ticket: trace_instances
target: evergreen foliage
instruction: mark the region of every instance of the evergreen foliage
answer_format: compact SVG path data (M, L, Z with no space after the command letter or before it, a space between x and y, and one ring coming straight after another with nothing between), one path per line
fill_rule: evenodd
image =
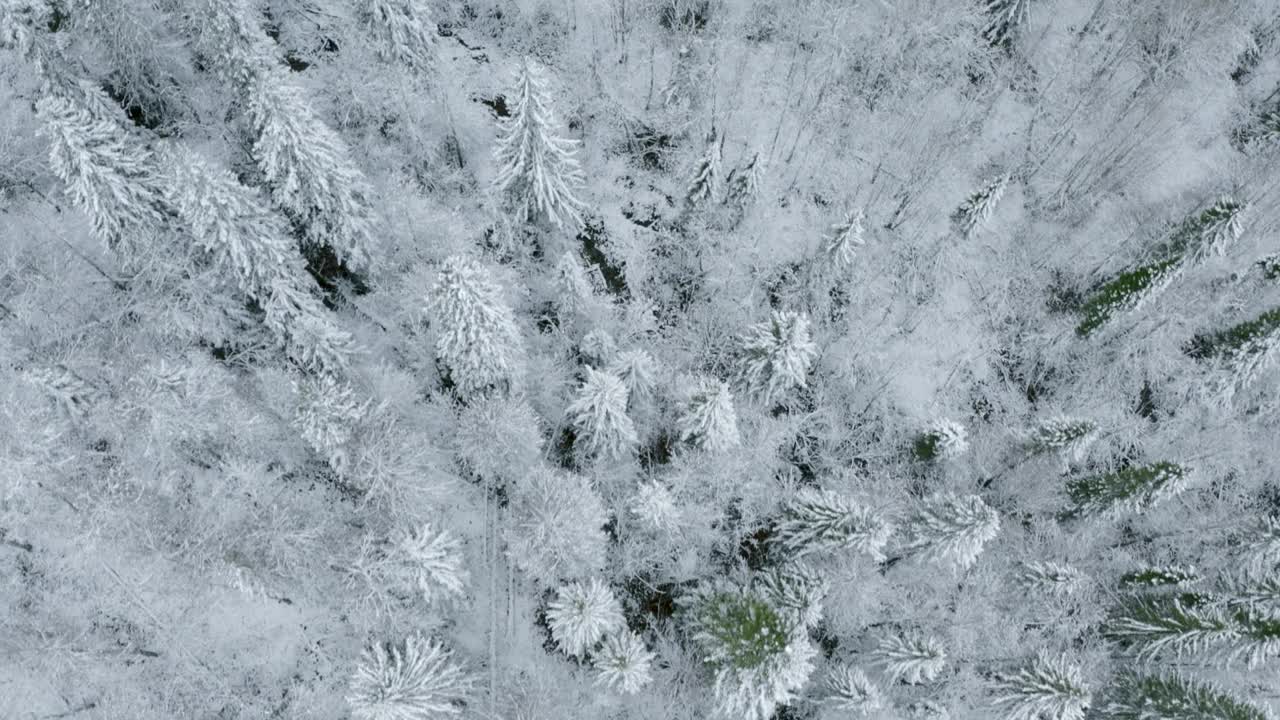
M1229 361L1243 361L1249 356L1265 352L1273 337L1280 333L1280 308L1274 308L1253 319L1238 324L1224 330L1198 336L1188 343L1185 349L1187 354L1197 359L1221 358Z
M914 446L915 455L922 460L931 460L938 458L946 460L955 459L968 451L967 431L963 425L945 418L940 418L931 422L924 432L917 439Z
M413 583L423 600L428 603L463 596L470 572L463 566L462 543L447 530L437 530L428 523L404 535L397 547L403 563L412 577Z
M583 577L601 569L605 563L606 540L603 528L608 519L603 502L586 477L540 466L527 476L517 481L511 493L511 517L508 526L508 553L517 566L533 577L543 582L553 582L557 579Z
M948 493L938 493L926 498L911 517L908 526L911 539L908 547L919 553L923 558L961 570L966 570L974 564L987 543L996 537L1000 528L999 514L976 495L960 496Z
M722 139L713 127L707 139L705 150L696 167L693 179L686 192L686 202L691 208L710 202L714 202L719 196L722 180Z
M631 453L639 441L632 421L626 413L628 398L627 387L619 377L607 371L598 371L588 366L584 368L586 377L576 399L568 406L567 410L577 434L578 441L585 441L587 452L610 458L619 458Z
M1231 696L1215 687L1173 674L1126 672L1121 673L1111 690L1106 710L1107 716L1119 720L1148 720L1152 718L1163 718L1169 720L1268 720L1268 715L1256 706Z
M1072 479L1067 482L1067 494L1073 504L1075 512L1085 515L1105 514L1114 515L1141 511L1185 490L1188 472L1187 468L1168 462L1157 462L1152 464L1132 466L1104 474Z
M766 598L772 607L787 617L788 624L794 627L812 628L820 622L823 612L823 600L829 588L828 583L816 569L806 564L797 562L771 568L761 572L753 579L762 597Z
M651 397L656 389L658 365L650 353L643 349L638 348L624 351L618 354L609 367L608 372L620 379L627 390L628 404L643 402Z
M1081 338L1090 335L1119 313L1135 309L1147 298L1156 293L1176 277L1181 267L1181 256L1174 256L1121 273L1090 294L1081 309L1082 318L1075 331Z
M817 346L811 341L808 316L788 311L774 311L768 322L751 325L743 339L744 353L741 374L744 385L767 404L779 401L788 391L805 385L808 372L817 354Z
M526 59L515 72L515 91L509 96L514 98L509 119L501 125L493 156L499 168L494 180L494 189L504 195L519 217L526 220L544 217L556 226L581 225L583 204L576 194L585 180L575 155L576 141L556 135L558 124L545 78L540 70Z
M993 45L1005 45L1011 42L1015 33L1027 23L1029 16L1029 11L1031 0L986 0L985 10L989 18L983 30L983 36Z
M376 52L386 62L399 64L417 72L424 72L433 69L436 31L435 25L431 20L429 6L421 0L369 0L358 5L359 20L366 31L374 39Z
M996 683L993 704L1000 708L1005 720L1083 720L1091 705L1092 695L1083 678L1081 668L1071 663L1064 657L1052 657L1042 653L1028 666L1011 675L1001 676Z
M862 209L856 209L842 222L833 225L828 235L824 240L823 254L831 263L837 272L843 272L852 266L858 250L865 245L864 234L864 226L865 214Z
M954 218L965 236L969 236L983 224L990 219L995 207L1003 196L1010 179L1009 175L999 175L967 198L954 213ZM1028 0L1012 0L1011 4L1016 5L1020 4L1024 6Z
M1096 433L1097 425L1093 421L1059 416L1047 420L1035 428L1029 440L1029 449L1033 452L1059 452L1078 456L1091 441Z
M936 681L946 665L947 655L944 647L939 639L931 635L907 634L886 636L879 644L874 654L877 662L884 666L887 677L893 682L901 681L913 685Z
M606 638L595 656L596 682L626 694L635 694L652 682L651 666L656 654L649 651L640 637L633 632L625 630Z
M1120 588L1130 589L1135 588L1178 587L1190 585L1199 581L1200 577L1193 568L1170 567L1149 567L1125 573L1119 579Z
M436 357L449 372L449 378L462 397L480 394L493 387L510 388L519 383L518 370L523 343L512 311L502 299L500 289L477 262L462 256L451 256L443 262L427 299L427 310L431 323L436 329Z
M701 380L686 402L677 424L681 441L693 443L701 448L715 452L723 451L737 446L741 443L737 423L737 415L731 390L726 382L707 378Z
M835 665L829 670L824 679L824 688L826 692L824 703L830 705L843 712L851 713L856 717L864 717L872 715L883 707L884 700L880 689L868 679L863 671L850 665L841 663Z
M806 489L802 491L788 504L785 513L776 530L778 540L782 548L796 557L802 557L812 553L847 549L868 555L876 561L884 561L884 549L894 529L893 525L886 517L835 492Z
M1018 576L1018 585L1026 591L1046 594L1055 597L1065 597L1077 593L1090 579L1079 570L1069 565L1052 562L1031 562L1023 565Z
M471 692L473 680L462 667L453 661L451 652L435 641L414 635L393 646L376 645L365 651L350 684L348 699L356 720L425 720L459 715Z
M547 617L553 638L561 650L569 655L580 656L593 648L600 640L622 628L624 621L621 606L609 587L593 576L588 583L574 582L561 588L547 610Z

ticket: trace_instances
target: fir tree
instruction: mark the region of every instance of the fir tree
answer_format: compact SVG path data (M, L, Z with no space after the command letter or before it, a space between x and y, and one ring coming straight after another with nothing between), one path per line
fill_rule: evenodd
M95 115L88 109L65 97L47 96L37 101L36 110L42 124L42 132L50 141L49 159L51 170L64 182L66 192L91 218L95 234L111 249L120 253L126 260L137 257L145 248L145 238L154 234L164 226L168 213L164 191L153 154L139 143L131 142L122 128L108 116ZM101 92L89 85L82 85L83 95L96 95Z
M508 536L508 553L517 566L541 582L554 582L558 579L582 577L603 568L607 542L603 528L608 521L603 501L587 479L580 475L540 467L517 483L511 492L511 517L506 529Z
M357 273L369 270L375 255L375 221L370 201L371 191L342 139L317 116L297 85L293 84L284 65L276 58L270 41L252 17L253 13L245 0L201 0L190 16L203 53L227 84L240 90L252 138L252 154L277 206L302 228L304 249L311 255L327 250L348 269Z
M333 324L315 294L297 250L288 239L285 223L266 207L255 192L238 183L228 171L214 167L192 154L175 149L167 158L167 198L196 243L232 274L241 290L264 309L264 322L294 360L306 367L332 373L344 370L350 356L357 351L350 335Z
M1242 549L1246 558L1253 568L1262 569L1270 569L1280 563L1280 517L1271 515L1262 518L1255 522L1248 530L1242 544Z
M761 177L761 166L757 152L746 165L731 171L726 181L726 193L725 202L740 211L744 211L758 194Z
M769 404L779 401L791 389L805 386L808 372L817 354L817 348L810 338L809 319L803 314L787 311L773 311L768 322L751 325L743 339L742 380L746 387Z
M722 178L722 141L714 127L708 136L706 148L696 167L693 180L686 191L686 201L690 208L709 202L714 202L719 195Z
M435 282L428 295L427 308L432 325L436 327L436 357L448 371L450 379L460 395L466 397L481 393L494 386L508 388L518 385L523 346L513 312L503 301L500 288L490 280L486 271L477 263L463 256L451 256L443 262Z
M702 587L680 601L687 610L691 637L703 653L704 660L715 672L716 711L719 716L766 720L780 704L790 702L808 679L816 650L805 636L789 626L785 618L765 600L746 588L720 587Z
M738 446L741 442L737 425L737 416L731 391L727 383L711 379L704 379L686 402L684 410L677 423L681 441L691 442L704 449L719 452Z
M1075 330L1080 337L1088 336L1100 328L1114 316L1122 312L1136 309L1147 299L1161 290L1178 275L1181 269L1181 256L1176 256L1156 261L1121 273L1091 293L1081 308L1082 319Z
M561 588L547 610L547 617L552 636L560 649L568 655L580 656L590 650L604 637L621 629L625 625L621 606L608 586L595 577L587 583L575 582Z
M351 682L347 699L357 720L427 720L461 714L474 682L463 668L452 660L451 653L435 641L411 635L401 644L389 647L378 645L366 650Z
M776 529L776 536L782 548L799 558L814 552L848 549L868 555L877 562L884 561L883 550L893 531L893 525L883 516L834 492L806 489L788 504L784 515Z
M883 707L884 701L880 689L867 678L863 671L850 665L840 663L833 666L825 676L823 685L826 693L823 702L843 712L851 713L856 717L864 717L871 716Z
M919 552L925 558L963 571L974 564L986 544L997 536L1000 528L1000 516L977 495L959 496L947 493L933 495L926 499L910 519L909 528L912 538L908 547Z
M460 541L445 530L436 530L429 522L414 531L406 533L398 545L398 552L404 567L410 575L417 590L424 601L430 603L449 598L462 596L470 575L463 564Z
M629 511L646 527L659 533L673 533L680 525L680 510L673 495L664 485L657 481L641 483L635 496L630 500Z
M755 586L763 597L779 612L785 614L793 627L813 628L821 621L823 612L823 600L829 588L828 584L815 569L801 562L795 562L763 571L754 578Z
M557 293L557 308L564 314L570 315L583 312L591 301L593 290L583 265L572 252L567 251L560 256L555 268L555 277Z
M1194 584L1200 580L1200 576L1193 568L1172 566L1164 567L1150 566L1122 574L1119 579L1119 586L1123 589L1131 589L1138 588L1147 589L1163 587L1185 587Z
M935 681L945 667L947 655L941 641L932 636L914 634L886 636L880 643L874 654L877 663L885 667L886 674L891 682L901 681L914 685Z
M1188 471L1184 467L1168 462L1159 462L1148 465L1133 466L1110 473L1074 479L1067 482L1067 493L1073 504L1073 512L1085 515L1115 515L1140 511L1179 493L1185 488Z
M833 225L829 234L824 240L823 255L830 262L837 272L843 272L852 266L857 252L865 244L864 235L864 225L865 215L863 209L857 209L850 213L847 219L840 223Z
M987 0L985 9L988 16L988 20L983 30L983 36L994 46L1001 46L1010 43L1015 33L1027 23L1031 0Z
M1062 658L1054 658L1042 653L1031 665L1020 670L1016 674L1000 677L996 683L993 704L1002 709L1005 720L1083 720L1091 704L1091 692L1083 680L1081 669Z
M1125 670L1118 676L1109 693L1109 701L1105 709L1107 717L1117 720L1150 720L1157 718L1164 720L1268 720L1269 716L1262 709L1233 697L1210 685L1203 684L1173 674L1143 674Z
M966 428L962 425L947 418L938 418L930 423L926 429L917 439L913 448L917 457L923 460L931 460L937 458L948 460L957 458L967 452L969 448Z
M1029 451L1037 453L1056 452L1078 457L1094 438L1097 430L1097 425L1093 421L1059 416L1047 420L1034 429L1028 442Z
M693 78L692 67L694 60L694 54L692 48L686 44L678 49L672 72L672 76L661 91L662 103L664 107L674 109L683 107L691 108L696 104L697 92Z
M374 41L377 54L384 61L402 65L416 72L426 72L433 68L436 30L430 16L430 7L421 0L369 0L358 5L359 19L362 26Z
M368 413L371 401L359 402L352 387L343 381L327 373L295 380L294 388L298 399L298 406L295 412L294 423L302 436L315 451L327 460L332 467L340 473L344 473L349 467L349 453L348 444L356 428L365 418Z
M584 359L598 365L606 365L611 362L617 350L616 342L611 334L603 329L597 328L590 331L584 336L579 344L579 350ZM608 371L602 371L608 374L613 374Z
M652 681L651 668L655 655L647 649L642 639L635 633L629 630L624 630L606 638L595 657L596 683L627 694L636 694Z
M969 236L982 224L989 220L996 205L1002 197L1011 177L1007 175L1000 175L988 183L981 189L967 198L955 212L954 217L964 235Z
M1127 598L1110 619L1105 629L1105 635L1136 652L1139 658L1147 659L1171 656L1178 657L1201 654L1233 642L1239 635L1229 618L1201 596L1143 595Z
M574 402L569 405L566 412L570 416L577 435L577 441L585 442L585 451L610 458L620 458L633 451L638 441L634 426L626 411L628 392L621 379L606 371L597 371L588 366L585 370L586 378Z
M1077 593L1088 580L1087 576L1077 569L1068 565L1051 562L1032 562L1024 564L1018 577L1018 585L1026 591L1046 594L1055 597L1064 597Z
M499 169L494 181L495 189L506 196L512 206L524 220L543 215L558 228L568 222L574 226L582 224L582 203L575 194L585 181L574 153L577 142L556 135L557 122L549 95L546 78L531 63L524 61L515 73L516 89L510 119L501 125L494 156Z
M1197 256L1214 255L1222 255L1231 244L1238 240L1243 231L1242 218L1244 206L1231 198L1223 197L1184 225L1179 234L1190 235L1189 243L1195 243L1194 251Z
M658 365L650 353L643 349L632 349L620 353L609 366L609 372L619 377L627 389L629 405L650 399L656 387Z

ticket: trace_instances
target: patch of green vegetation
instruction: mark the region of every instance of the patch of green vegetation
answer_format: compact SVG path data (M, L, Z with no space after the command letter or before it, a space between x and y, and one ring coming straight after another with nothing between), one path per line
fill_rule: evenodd
M1177 254L1164 260L1122 273L1092 293L1081 309L1083 318L1075 330L1080 337L1086 337L1103 325L1117 312L1136 306L1143 296L1154 289L1159 283L1174 273L1182 260L1182 254Z
M1254 343L1263 339L1280 330L1280 308L1274 308L1253 319L1218 332L1198 335L1186 344L1184 352L1195 359L1207 359L1215 357L1230 358L1242 353L1247 353Z

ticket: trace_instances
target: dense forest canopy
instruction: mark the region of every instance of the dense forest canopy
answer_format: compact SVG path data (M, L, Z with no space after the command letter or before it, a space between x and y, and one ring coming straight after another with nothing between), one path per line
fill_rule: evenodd
M1262 720L1280 710L1280 6L1265 0L0 0L0 718L702 719Z

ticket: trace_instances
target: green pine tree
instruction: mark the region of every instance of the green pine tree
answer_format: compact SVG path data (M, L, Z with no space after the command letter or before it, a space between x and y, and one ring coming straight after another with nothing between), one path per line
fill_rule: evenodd
M1156 718L1163 720L1269 720L1268 715L1261 708L1233 697L1215 687L1171 674L1149 674L1124 671L1115 680L1110 690L1105 716L1114 720L1152 720Z
M1110 473L1068 480L1066 491L1073 504L1072 512L1084 515L1117 514L1145 509L1166 498L1183 491L1188 470L1181 466L1167 462L1157 462L1152 464L1130 467Z

